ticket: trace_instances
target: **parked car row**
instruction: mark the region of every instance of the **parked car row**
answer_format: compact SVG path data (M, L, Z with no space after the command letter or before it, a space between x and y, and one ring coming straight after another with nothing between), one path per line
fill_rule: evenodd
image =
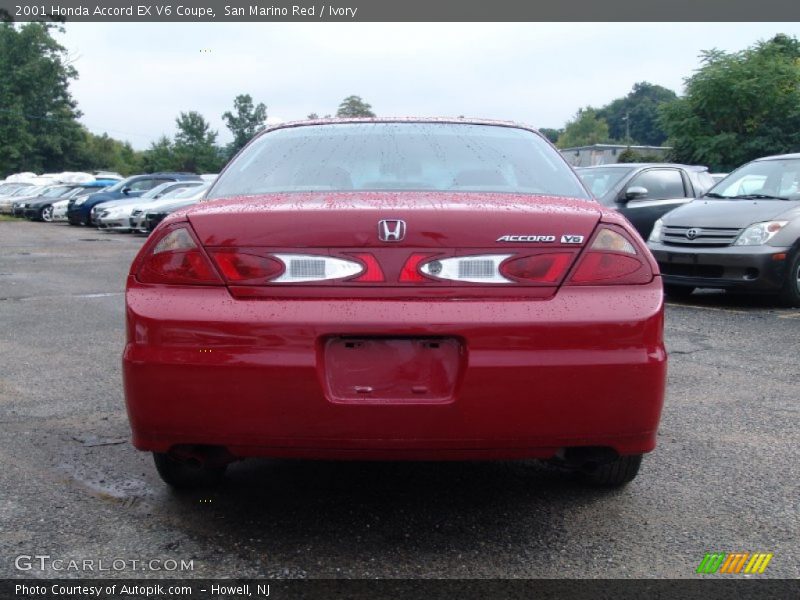
M94 175L82 174L78 177L52 176L36 176L32 174L19 174L25 176L13 176L0 183L0 212L37 221L66 221L75 226L89 225L104 229L125 232L134 231L148 233L170 212L199 201L216 176L185 173L158 173L137 175L123 179L119 176L113 178L107 172Z
M730 173L709 174L705 167L670 164L618 164L576 169L579 175L598 201L626 216L648 244L659 265L667 295L675 297L687 297L697 288L715 288L737 291L775 294L788 306L800 306L800 153L761 158L751 162Z

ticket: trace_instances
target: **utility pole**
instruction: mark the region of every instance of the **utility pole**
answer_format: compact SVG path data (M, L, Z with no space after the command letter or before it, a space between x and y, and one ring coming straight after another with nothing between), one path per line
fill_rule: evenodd
M625 137L627 146L630 147L631 143L630 136L630 112L626 110L626 115L624 118L626 125L626 135Z

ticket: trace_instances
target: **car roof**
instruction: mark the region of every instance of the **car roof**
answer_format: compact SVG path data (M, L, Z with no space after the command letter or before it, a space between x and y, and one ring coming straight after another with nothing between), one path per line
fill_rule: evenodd
M785 154L763 157L759 158L754 161L782 160L789 159L800 159L800 153L788 153L790 154Z
M257 137L274 130L294 127L354 123L427 123L485 125L516 128L523 129L539 133L536 128L522 123L506 120L486 119L482 118L442 117L353 117L342 118L337 117L320 119L291 121L272 125L263 130Z
M156 172L152 173L145 173L133 175L126 179L143 178L158 177L162 176L173 177L192 177L199 178L200 176L193 173L185 172Z
M632 168L661 167L682 168L687 170L700 172L708 170L708 167L700 165L688 165L677 163L609 163L611 164L575 167L576 170L603 168Z

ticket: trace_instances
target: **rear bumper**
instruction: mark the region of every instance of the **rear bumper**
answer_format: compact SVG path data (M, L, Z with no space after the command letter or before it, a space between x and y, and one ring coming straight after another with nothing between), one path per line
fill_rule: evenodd
M785 279L788 259L775 260L779 255L789 255L791 248L767 246L731 246L719 248L684 248L654 243L647 244L658 263L665 284L698 287L716 288L757 292L779 292Z
M141 450L166 451L177 444L223 445L235 456L282 456L315 458L430 459L550 457L566 446L607 446L624 455L653 450L664 396L666 357L662 339L663 309L661 283L658 277L649 285L564 288L551 300L236 300L223 288L169 288L142 285L130 280L126 297L128 338L123 357L124 388L134 445ZM442 337L460 339L463 363L451 397L438 402L388 401L377 403L341 402L330 393L323 356L326 339L341 336Z

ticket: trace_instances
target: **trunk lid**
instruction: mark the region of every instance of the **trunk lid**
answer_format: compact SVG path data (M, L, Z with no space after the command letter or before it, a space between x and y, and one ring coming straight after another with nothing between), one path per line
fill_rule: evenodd
M516 194L393 193L300 193L244 197L199 204L188 213L188 217L202 244L209 247L330 248L496 248L499 252L514 246L560 248L562 235L581 236L586 241L602 215L600 207L591 201ZM405 237L400 242L383 242L378 237L379 220L404 220L406 226ZM552 236L554 241L543 242L511 240L497 242L504 236Z

